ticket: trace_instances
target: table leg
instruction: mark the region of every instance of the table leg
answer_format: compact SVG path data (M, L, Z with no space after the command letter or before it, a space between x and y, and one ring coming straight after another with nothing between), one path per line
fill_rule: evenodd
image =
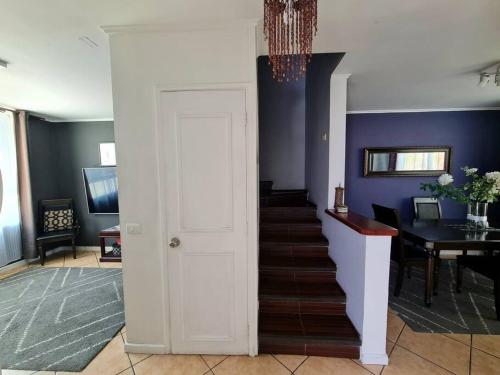
M440 272L440 267L441 263L440 256L440 251L436 249L435 253L434 262L434 271L433 290L433 295L436 296L438 295L439 280Z
M427 307L430 307L432 303L433 286L434 264L434 256L432 252L429 252L427 260L426 278L425 283L425 303Z

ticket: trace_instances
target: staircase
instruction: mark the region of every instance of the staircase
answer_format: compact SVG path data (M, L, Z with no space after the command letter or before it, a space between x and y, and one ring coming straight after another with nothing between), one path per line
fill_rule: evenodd
M259 290L259 353L307 355L352 358L359 358L360 338L346 314L346 296L336 281L336 265L328 255L328 241L322 234L322 225L316 214L316 207L307 200L308 193L304 190L272 191L261 198L260 225Z

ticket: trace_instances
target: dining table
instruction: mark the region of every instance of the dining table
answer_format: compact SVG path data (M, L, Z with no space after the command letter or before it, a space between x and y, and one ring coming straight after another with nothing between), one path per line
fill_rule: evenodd
M489 228L477 228L468 224L466 220L450 219L442 219L438 220L415 220L401 223L401 228L404 239L425 250L428 254L428 267L434 271L428 273L426 278L425 299L425 304L430 307L432 303L433 295L437 295L437 291L439 282L440 258L442 251L450 250L461 251L465 256L468 251L482 251L487 253L491 253L500 249L500 226L491 225Z

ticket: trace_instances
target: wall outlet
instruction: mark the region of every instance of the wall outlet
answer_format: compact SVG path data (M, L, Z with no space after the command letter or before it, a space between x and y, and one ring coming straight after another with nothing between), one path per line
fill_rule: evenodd
M126 233L131 235L135 235L142 234L142 225L138 223L130 223L126 224Z

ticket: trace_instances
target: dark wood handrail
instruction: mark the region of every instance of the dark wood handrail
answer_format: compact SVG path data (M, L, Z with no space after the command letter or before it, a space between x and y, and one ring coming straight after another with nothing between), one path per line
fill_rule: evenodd
M354 212L342 213L338 213L333 210L328 209L324 211L330 216L341 222L352 229L361 234L369 236L398 236L398 230L394 228L381 223L374 220L361 215Z

